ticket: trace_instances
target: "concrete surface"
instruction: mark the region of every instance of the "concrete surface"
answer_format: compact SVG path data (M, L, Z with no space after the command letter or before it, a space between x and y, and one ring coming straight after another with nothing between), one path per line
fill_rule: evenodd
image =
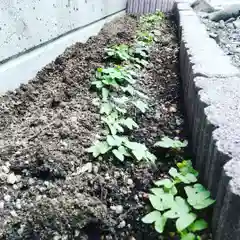
M0 1L0 7L1 11L0 18L0 62L8 58L44 43L60 36L75 29L79 28L96 21L121 10L125 9L126 5L126 0L65 0L54 1L44 0L39 1L35 0L8 1Z
M0 1L0 7L1 11L0 18L0 95L9 90L13 90L18 87L21 83L26 83L35 76L38 71L47 64L52 61L68 47L78 41L84 43L91 35L97 35L100 30L105 23L120 15L124 14L126 6L126 0L70 0L52 1L43 0L39 1L35 0L23 0L21 1Z
M179 35L181 40L180 49L180 60L181 76L183 81L184 97L187 117L191 134L191 141L193 150L196 157L196 167L200 173L200 177L204 184L208 187L216 201L212 222L213 236L215 240L240 240L240 131L240 70L231 64L230 58L226 56L214 40L209 38L204 25L200 21L196 15L184 0L177 0L174 11L179 29Z

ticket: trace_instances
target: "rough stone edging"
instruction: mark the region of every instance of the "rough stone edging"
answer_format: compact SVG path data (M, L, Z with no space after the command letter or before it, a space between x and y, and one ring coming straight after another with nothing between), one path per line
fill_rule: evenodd
M192 140L192 148L196 158L196 167L200 173L200 177L204 184L208 187L216 201L214 208L212 223L213 237L217 240L240 240L240 132L240 71L231 64L230 58L227 57L213 39L210 39L204 26L198 17L185 0L177 0L173 9L179 29L180 47L180 64L181 76L183 83L185 107Z

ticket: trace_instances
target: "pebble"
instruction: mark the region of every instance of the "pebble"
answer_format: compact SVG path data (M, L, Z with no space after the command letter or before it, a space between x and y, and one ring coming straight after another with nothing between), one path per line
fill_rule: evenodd
M121 177L121 174L117 171L115 172L114 173L114 177L117 179Z
M99 170L99 167L95 165L94 167L93 165L93 169L92 169L94 174L97 174Z
M128 179L127 182L128 185L133 185L133 180L132 179Z
M219 25L220 28L224 28L225 26L225 22L222 20L220 20Z
M118 226L118 228L124 228L126 226L126 222L124 220L120 222Z
M29 178L28 183L29 185L33 185L35 182L35 180L33 178Z
M11 200L11 196L9 195L4 195L4 199L7 203L8 202Z
M10 210L10 214L14 217L17 217L18 216L16 212L17 211L12 210L11 212Z
M132 236L130 236L128 240L137 240Z
M13 185L16 181L17 182L18 179L17 178L15 174L14 173L10 173L12 174L8 175L7 181L8 183Z
M123 211L123 206L122 205L118 205L116 206L112 206L109 208L117 213L117 214L121 214Z
M36 195L36 201L40 201L42 199L42 195L38 195L37 197Z
M134 195L134 199L137 203L139 200L139 199L138 195Z
M18 199L16 200L16 204L15 204L17 209L21 209L21 201L22 200Z
M109 174L107 172L105 175L105 180L109 180L110 178Z
M4 201L0 201L0 209L4 209Z
M178 112L177 111L176 107L172 106L169 108L169 112L176 113L174 112Z
M6 166L2 166L2 169L4 173L8 174L9 172L9 168Z

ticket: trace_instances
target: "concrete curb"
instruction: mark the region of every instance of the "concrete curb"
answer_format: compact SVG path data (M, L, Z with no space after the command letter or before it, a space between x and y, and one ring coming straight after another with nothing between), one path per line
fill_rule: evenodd
M232 65L230 60L222 51L213 39L210 39L204 26L195 13L184 0L179 0L175 2L174 11L179 31L180 45L180 64L181 76L183 83L185 108L191 135L192 148L196 158L196 167L199 171L202 182L208 187L216 201L213 213L212 226L214 239L219 240L240 240L240 136L240 71Z

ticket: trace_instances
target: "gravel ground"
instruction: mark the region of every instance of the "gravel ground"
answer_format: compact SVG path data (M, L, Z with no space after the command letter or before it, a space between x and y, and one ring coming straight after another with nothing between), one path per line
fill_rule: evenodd
M240 19L239 17L235 18L231 18L226 21L221 20L217 22L212 21L207 18L205 13L203 14L199 13L199 15L202 21L205 25L210 37L216 40L216 41L223 50L225 54L230 56L232 60L233 65L240 67Z

